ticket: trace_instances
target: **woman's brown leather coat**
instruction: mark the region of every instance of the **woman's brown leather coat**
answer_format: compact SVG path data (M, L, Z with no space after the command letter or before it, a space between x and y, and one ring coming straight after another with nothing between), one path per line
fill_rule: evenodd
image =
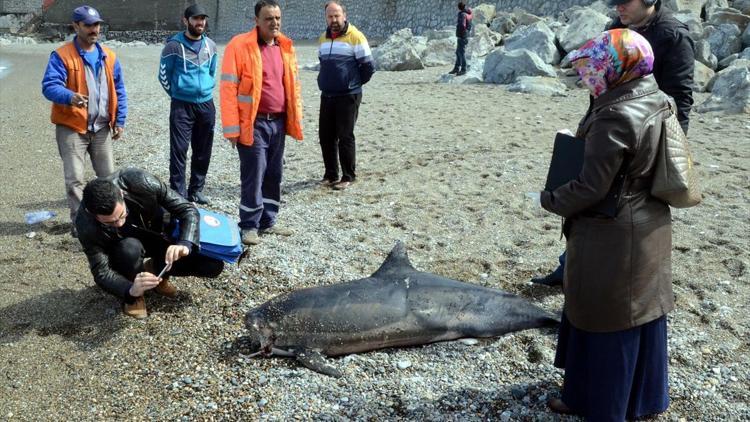
M567 254L564 279L565 311L570 322L578 329L594 332L608 332L628 329L657 319L674 308L674 299L671 284L671 217L669 207L649 194L653 170L664 114L667 108L667 97L658 88L652 75L622 84L594 99L579 127L578 134L586 143L583 169L578 178L550 192L542 192L541 200L543 208L566 218ZM586 210L606 196L624 161L626 167L623 188L618 194L618 214L613 219Z

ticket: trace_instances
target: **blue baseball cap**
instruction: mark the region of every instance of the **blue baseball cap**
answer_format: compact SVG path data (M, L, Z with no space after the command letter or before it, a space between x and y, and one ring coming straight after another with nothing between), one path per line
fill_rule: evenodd
M73 12L72 17L73 22L82 22L88 25L94 24L100 22L104 22L100 15L98 11L92 7L86 5L75 8Z

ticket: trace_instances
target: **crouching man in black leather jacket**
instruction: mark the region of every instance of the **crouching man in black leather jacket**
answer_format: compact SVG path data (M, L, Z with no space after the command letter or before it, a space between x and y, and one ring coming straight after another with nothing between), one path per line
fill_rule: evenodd
M98 178L89 182L84 189L82 202L75 221L79 240L86 254L96 284L109 293L123 299L123 313L136 318L146 318L147 312L143 295L145 291L153 289L156 293L170 297L176 296L176 288L168 282L167 276L160 278L155 275L166 265L173 264L168 273L176 276L189 275L207 277L217 277L223 269L223 261L199 255L199 214L197 208L151 174L136 168L125 168L105 178ZM165 210L171 217L179 220L179 236L173 241L165 232Z

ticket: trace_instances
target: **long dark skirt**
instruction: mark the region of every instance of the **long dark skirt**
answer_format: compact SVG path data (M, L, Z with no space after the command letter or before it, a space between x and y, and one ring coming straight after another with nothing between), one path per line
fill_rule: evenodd
M580 330L572 326L564 314L560 325L555 362L555 366L565 370L562 400L571 410L591 421L624 421L664 412L669 405L668 386L667 325L665 316L643 325L626 330L608 333L594 333Z

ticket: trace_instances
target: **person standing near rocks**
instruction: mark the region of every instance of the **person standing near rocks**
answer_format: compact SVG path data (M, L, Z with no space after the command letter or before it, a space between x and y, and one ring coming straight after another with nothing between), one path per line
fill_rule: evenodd
M193 5L185 9L182 21L187 30L170 38L162 51L158 78L163 88L171 98L170 113L170 187L192 202L204 205L209 202L202 192L209 166L212 150L216 111L213 100L213 93L217 62L217 51L215 43L205 35L208 15L201 5ZM186 159L188 147L192 147L189 184L186 188Z
M467 70L467 66L465 52L471 29L471 23L473 16L471 9L467 7L465 2L458 2L457 6L459 11L457 15L456 34L457 40L456 59L454 67L449 73L461 76L465 74Z
M241 195L239 212L242 243L254 246L260 242L259 235L272 234L288 236L294 233L289 229L276 225L276 218L280 207L285 135L301 141L303 137L302 126L302 99L296 55L292 40L281 33L281 8L276 0L260 0L255 5L255 28L248 32L233 37L226 47L222 63L220 88L223 134L238 151L240 163Z
M684 132L688 132L690 110L693 103L692 91L695 58L694 57L693 42L686 25L680 22L662 7L661 0L610 0L610 5L615 6L619 17L612 23L611 28L630 28L641 34L651 44L654 54L653 74L659 89L674 98L677 108L677 117ZM558 259L560 264L553 272L545 276L531 278L531 282L551 286L562 286L566 255L564 251Z
M695 59L694 54L694 42L691 37L687 26L675 18L667 9L663 8L661 0L610 0L610 5L615 7L619 17L613 22L610 28L627 28L637 31L648 40L654 50L655 60L653 73L660 90L674 98L677 108L677 117L683 130L687 135L689 123L689 115L693 101L693 83Z
M136 168L125 168L105 178L100 177L89 182L84 189L82 201L75 223L79 233L79 240L87 257L94 280L101 288L123 301L123 312L127 315L138 319L147 317L147 311L143 295L148 289L166 297L174 297L178 291L165 277L159 278L155 273L166 265L171 265L168 274L178 276L217 277L223 270L223 261L199 255L199 213L196 207L151 174ZM171 240L170 231L164 225L164 212L179 220L179 230L176 240Z
M594 38L569 55L573 67L591 94L590 105L579 126L578 136L586 142L583 167L578 177L552 191L541 191L540 197L542 208L564 218L568 253L564 281L564 303L554 365L564 370L562 396L547 402L553 412L577 414L590 421L614 421L635 420L664 412L669 406L667 331L667 314L674 309L671 262L672 242L670 206L649 194L664 117L669 99L658 87L652 74L654 56L649 42L634 30L614 28ZM594 207L607 193L618 174L626 175L617 218L604 218Z
M72 41L66 43L51 54L42 82L42 94L52 102L51 121L56 127L56 139L60 156L63 162L64 177L71 222L75 223L84 187L84 164L87 153L90 157L96 176L105 177L114 171L112 140L121 139L127 114L127 97L120 63L112 50L98 43L102 20L98 11L91 6L81 6L73 10L72 18L75 35ZM78 237L75 224L71 227L71 236Z
M318 85L321 92L321 98L319 118L319 136L325 171L322 183L336 190L344 190L355 181L356 151L354 130L362 97L363 85L370 80L375 71L371 51L366 37L353 25L347 21L345 6L339 1L333 0L326 3L324 8L327 26L326 31L319 38L319 50L320 70L318 76ZM340 161L342 176L340 181L338 175Z

